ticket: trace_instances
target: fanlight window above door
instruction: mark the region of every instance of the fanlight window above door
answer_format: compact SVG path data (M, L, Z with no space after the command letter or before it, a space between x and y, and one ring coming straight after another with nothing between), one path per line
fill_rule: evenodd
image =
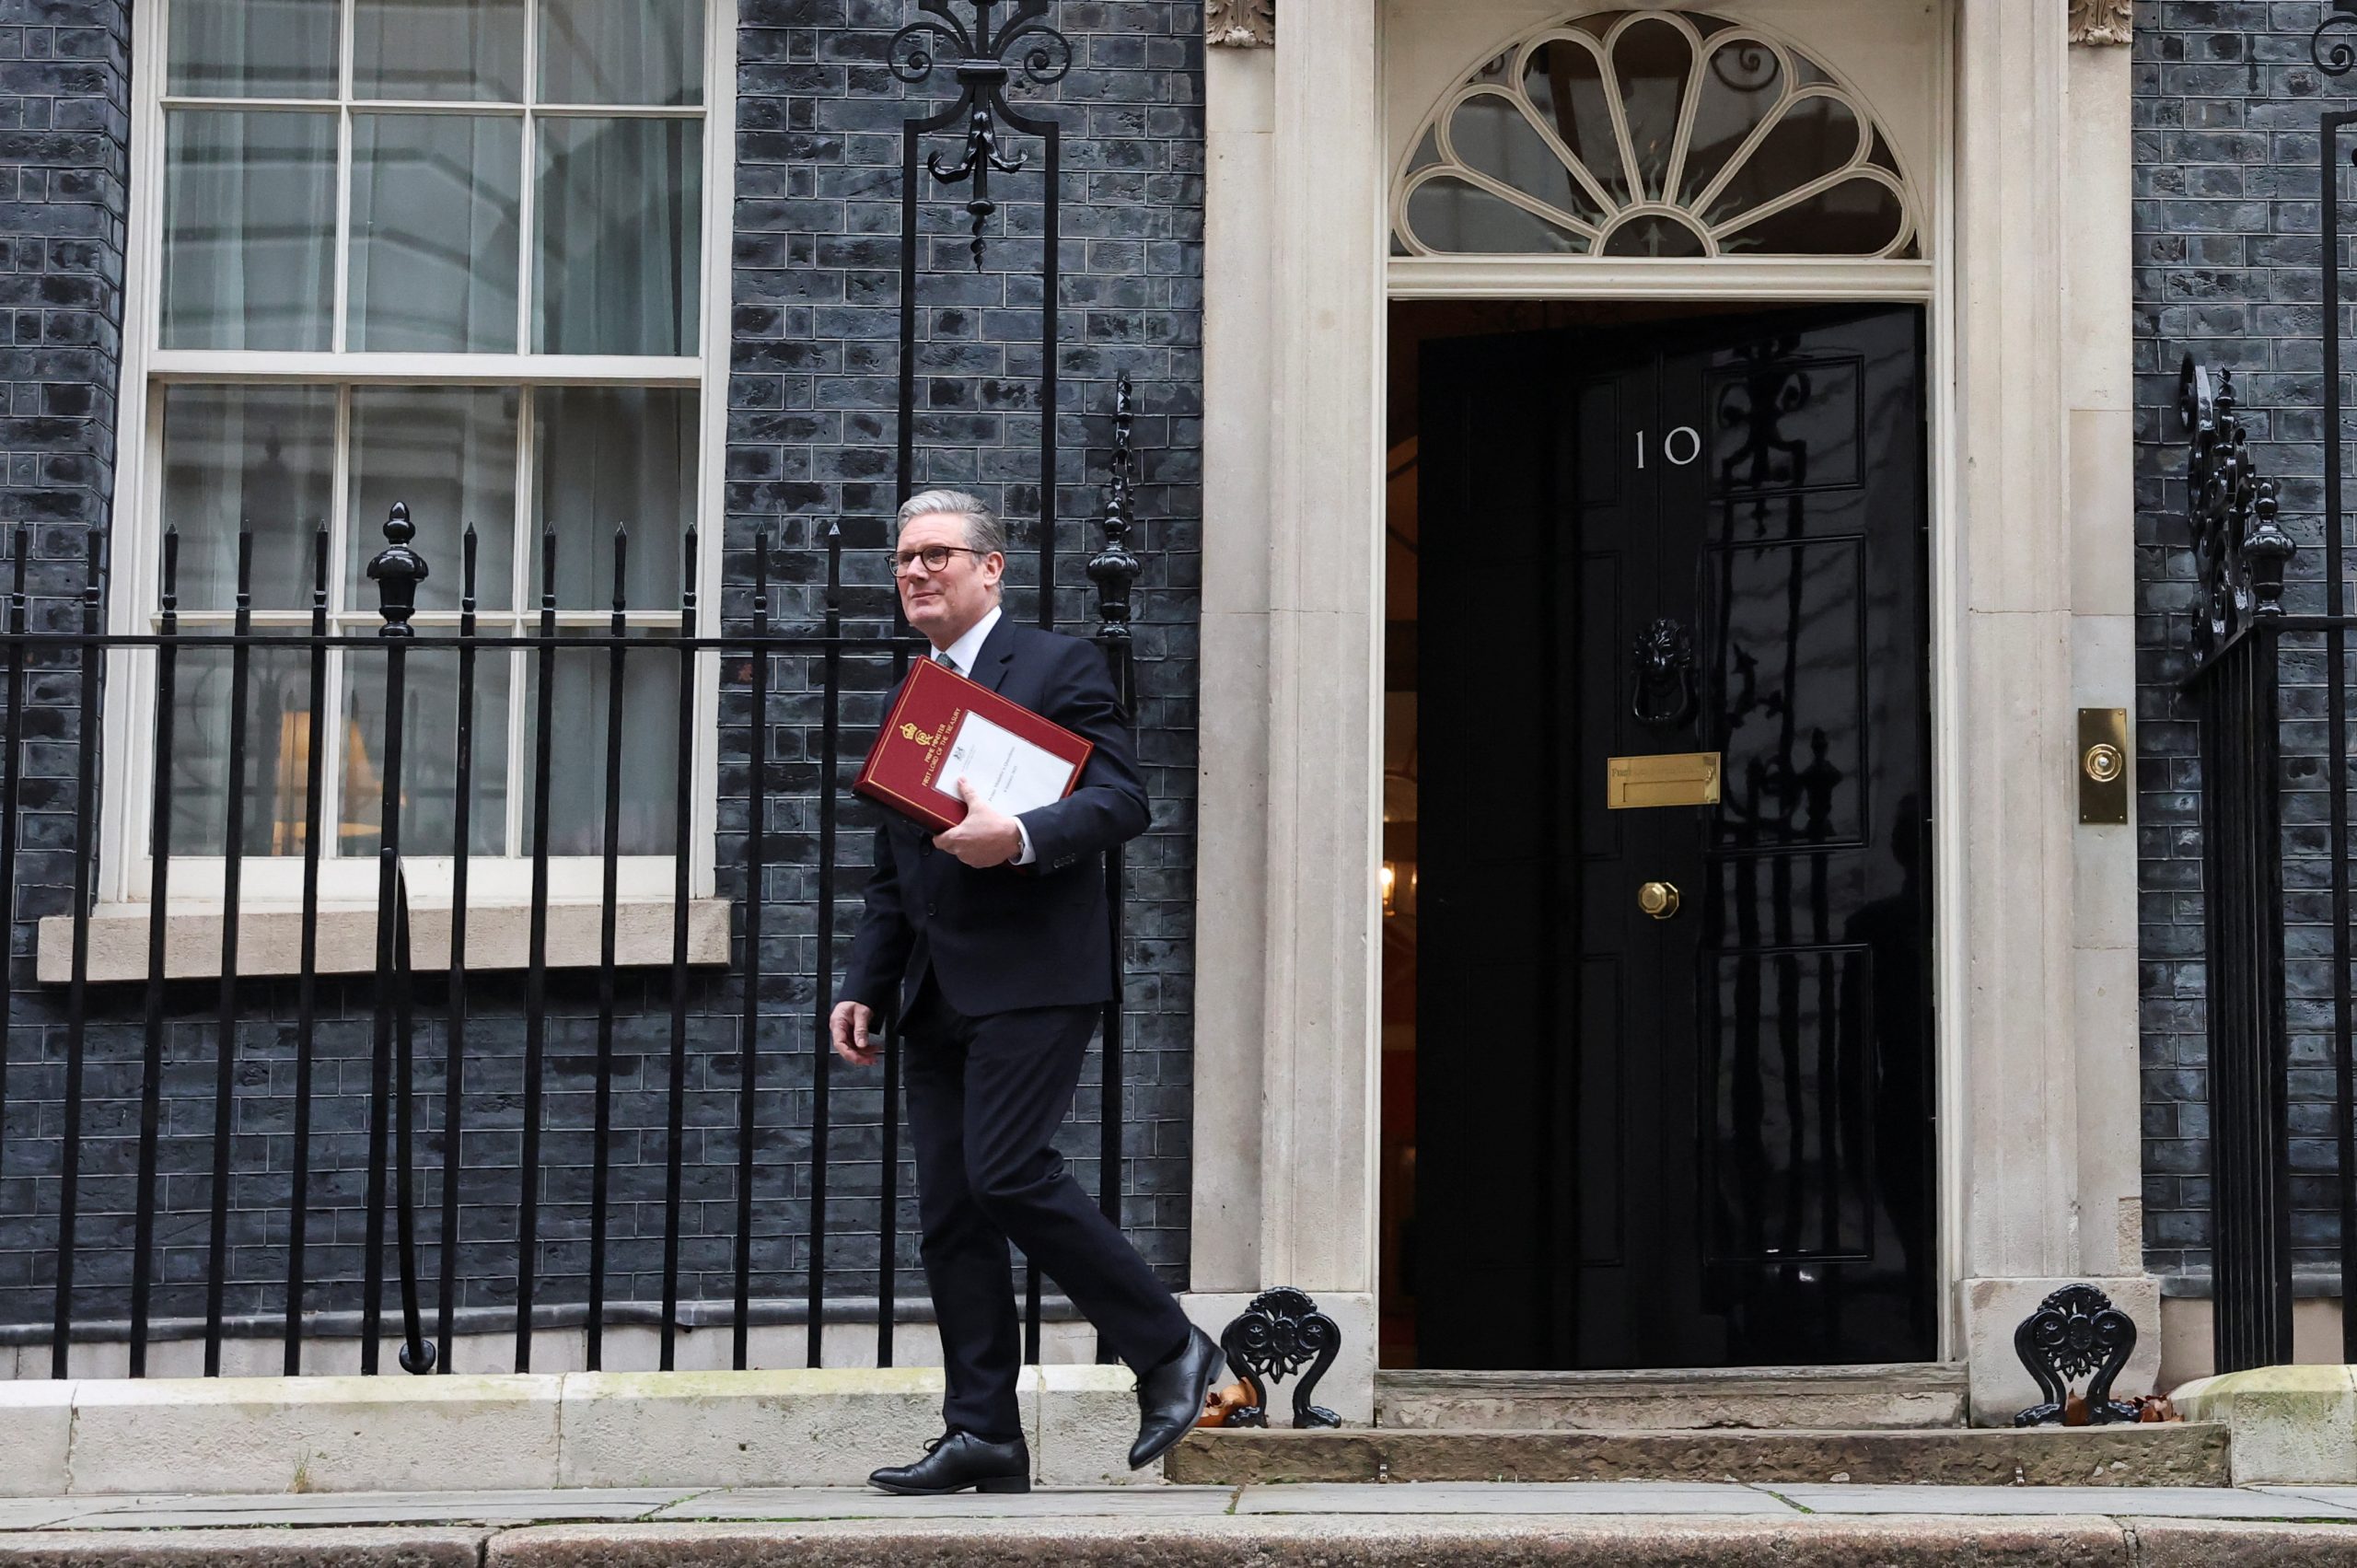
M1448 95L1420 132L1393 201L1394 254L1699 258L1734 255L1919 258L1918 207L1889 141L1860 97L1808 56L1748 25L1695 12L1641 10L1585 16L1545 29L1494 57Z

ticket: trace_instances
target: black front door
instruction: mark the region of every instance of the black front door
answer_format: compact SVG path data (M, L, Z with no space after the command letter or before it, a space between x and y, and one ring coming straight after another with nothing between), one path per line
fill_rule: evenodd
M1426 343L1421 404L1419 650L1420 882L1415 1277L1418 1358L1424 1366L1613 1368L1923 1360L1934 1354L1925 458L1921 312L1912 308L1787 311L1606 332L1568 331Z

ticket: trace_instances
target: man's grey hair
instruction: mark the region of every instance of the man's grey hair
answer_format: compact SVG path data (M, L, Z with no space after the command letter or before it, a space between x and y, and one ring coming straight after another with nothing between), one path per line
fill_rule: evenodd
M1005 528L979 498L965 493L944 489L926 491L913 495L899 508L896 533L915 518L929 516L952 516L963 518L968 547L982 555L1005 552L1007 540Z

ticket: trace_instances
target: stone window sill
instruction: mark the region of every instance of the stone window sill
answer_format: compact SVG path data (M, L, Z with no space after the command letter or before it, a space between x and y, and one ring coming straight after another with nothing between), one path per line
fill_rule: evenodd
M144 903L101 903L90 919L87 977L94 983L145 980L147 974L150 907ZM241 976L289 976L300 973L302 916L298 907L249 906L240 916L238 968ZM528 964L530 908L526 902L477 902L468 912L466 955L469 973L524 970ZM376 967L376 909L370 905L324 905L318 913L317 974L371 974ZM166 974L174 980L219 976L223 912L217 905L193 905L167 916ZM621 967L664 966L673 959L672 903L668 898L618 900L615 961ZM602 905L592 900L550 901L546 952L550 968L594 968L599 961ZM687 961L698 967L726 966L731 958L731 904L715 899L690 901ZM451 909L412 900L411 920L412 966L423 972L447 969ZM37 976L43 984L70 981L73 921L53 915L40 921Z

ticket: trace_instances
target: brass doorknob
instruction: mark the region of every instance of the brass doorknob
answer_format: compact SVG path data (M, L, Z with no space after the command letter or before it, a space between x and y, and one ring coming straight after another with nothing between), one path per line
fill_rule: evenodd
M1662 881L1646 881L1639 889L1638 900L1641 912L1656 920L1668 920L1678 912L1680 903L1679 890L1672 884Z

